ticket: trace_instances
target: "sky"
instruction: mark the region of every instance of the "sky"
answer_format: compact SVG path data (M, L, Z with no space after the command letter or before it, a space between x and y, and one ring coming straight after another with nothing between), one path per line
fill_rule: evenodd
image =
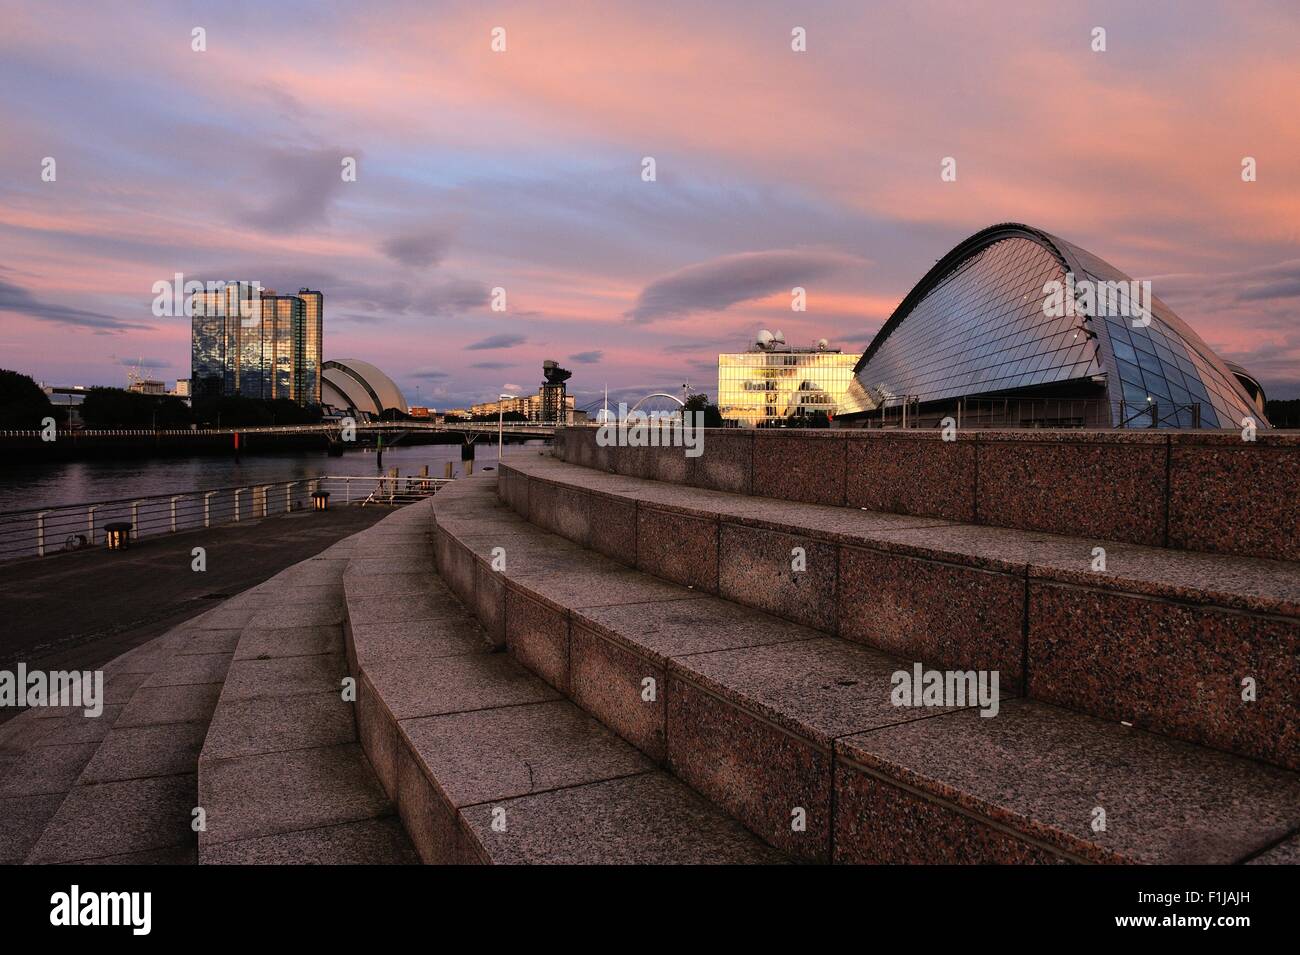
M346 2L0 2L0 364L50 384L123 384L137 364L163 379L189 377L189 319L152 315L156 281L246 278L285 292L311 286L325 293L325 358L365 359L391 374L411 402L445 409L538 387L544 358L569 367L580 407L608 385L613 400L664 390L716 391L716 353L744 350L761 327L860 353L912 286L957 242L993 222L1022 221L1070 240L1144 280L1223 356L1245 364L1274 399L1300 396L1300 4L1280 2L807 2ZM791 311L792 287L806 288L807 311ZM944 157L956 159L956 181L941 181ZM1242 181L1243 158L1255 159L1256 182ZM494 288L505 289L505 312L491 309ZM1105 52L1093 51L1095 27L1105 28ZM807 50L791 49L794 29L803 28ZM356 161L355 182L341 175L345 157ZM505 51L493 50L494 29L504 29Z

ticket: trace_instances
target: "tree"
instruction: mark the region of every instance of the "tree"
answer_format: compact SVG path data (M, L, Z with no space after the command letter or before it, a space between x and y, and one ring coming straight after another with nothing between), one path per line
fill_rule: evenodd
M688 412L702 412L704 416L704 427L720 428L725 426L720 410L717 405L710 403L706 394L698 393L689 395L683 409Z
M0 427L8 429L40 430L43 426L43 419L47 417L62 418L55 411L48 397L31 377L17 372L0 369Z
M1300 428L1300 399L1290 399L1286 400L1267 400L1265 406L1265 413L1270 423L1276 428Z
M187 429L191 421L191 412L183 400L174 396L143 394L116 388L94 387L89 390L80 408L82 419L89 429Z
M229 395L220 397L194 398L193 418L200 426L229 428L250 427L267 427L278 425L316 424L321 420L322 411L319 405L300 406L295 402L284 398L269 400L251 398L240 395Z

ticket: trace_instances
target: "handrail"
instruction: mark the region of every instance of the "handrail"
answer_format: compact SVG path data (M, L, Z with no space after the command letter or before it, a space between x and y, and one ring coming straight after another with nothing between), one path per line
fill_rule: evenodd
M91 437L151 436L223 436L259 434L323 433L341 430L346 426L340 422L329 422L319 424L256 426L224 428L164 429L58 429L57 434ZM437 423L415 422L355 422L351 427L358 431L406 430L435 432L479 429L491 425L494 431L498 422L494 421ZM504 422L505 430L550 431L571 425L560 423L526 422ZM0 437L41 437L42 429L2 429Z
M200 488L188 491L178 492L183 496L191 496L280 485L326 481L371 481L394 480L390 475L335 475L327 474L306 478L299 478L292 482L284 481L260 482L253 484L233 485L210 488ZM0 519L63 508L85 508L92 505L103 506L167 499L177 495L177 491L150 495L137 495L114 499L99 499L94 501L47 505L40 507L0 512ZM394 479L404 481L434 481L445 483L450 479L408 475L399 475Z
M405 475L391 473L361 476L327 475L296 480L198 489L177 493L147 495L93 502L80 502L0 513L0 560L39 555L96 544L109 522L130 521L133 538L186 531L306 509L313 492L324 489L338 493L339 504L370 503L408 504L431 496L453 479L432 477L425 474Z

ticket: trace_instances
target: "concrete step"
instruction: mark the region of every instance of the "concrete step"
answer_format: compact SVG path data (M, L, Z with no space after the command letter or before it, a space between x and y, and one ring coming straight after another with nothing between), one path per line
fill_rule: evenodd
M358 685L357 717L363 747L424 862L440 864L507 863L751 863L784 859L505 654L491 653L488 637L433 570L432 511L426 502L406 508L362 535L346 579L348 661ZM367 562L380 552L404 568L423 559L426 573L373 574Z
M1037 699L1295 769L1300 767L1300 601L1300 563L1175 550L813 504L772 500L610 474L535 455L508 458L500 472L500 497L529 522L623 565L853 641L940 668L998 670L1003 687ZM527 562L521 572L563 559L522 539L508 550ZM490 549L501 544L480 528L462 534L467 545ZM476 569L479 598L491 588L492 571L480 560ZM447 500L438 511L454 524L459 518ZM1105 570L1092 570L1100 546L1104 549ZM504 524L497 533L519 536L515 524Z
M106 705L98 718L53 708L31 710L12 721L13 729L0 746L11 750L24 741L23 752L4 769L0 799L0 862L182 864L196 861L196 838L190 824L198 802L195 770L198 754L239 633L220 606L119 657L104 667Z
M1300 777L1291 772L1032 700L1011 700L1004 684L997 716L983 718L971 707L894 706L894 675L931 662L922 654L902 658L695 589L647 575L531 524L498 500L493 478L458 481L434 498L439 571L464 602L500 624L510 654L649 757L780 850L809 861L1025 861L1244 862L1300 830ZM502 496L539 518L532 491L549 483L508 462L502 470ZM655 552L694 562L703 545L685 536ZM593 523L607 519L596 497L624 506L610 487L584 499ZM653 531L636 506L636 548Z
M1259 432L1246 442L1238 432L1029 430L1007 431L957 430L948 441L941 431L701 429L692 436L701 439L691 458L683 447L620 447L629 432L587 427L558 429L553 450L559 459L609 473L747 495L886 512L1172 548L1300 561L1300 499L1292 491L1300 480L1300 433Z
M351 537L310 560L295 565L264 584L226 603L222 612L239 623L233 658L198 758L198 804L206 813L206 827L198 835L198 860L204 864L363 864L415 862L414 852L359 743L352 702L344 700L344 571L361 544Z

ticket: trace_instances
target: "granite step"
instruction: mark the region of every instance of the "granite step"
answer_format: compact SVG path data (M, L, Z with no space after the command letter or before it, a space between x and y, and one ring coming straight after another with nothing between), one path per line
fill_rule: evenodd
M229 670L198 757L198 804L207 816L198 836L198 861L203 864L397 864L417 861L414 852L359 743L352 702L344 700L344 570L362 543L351 537L310 560L301 562L223 606L228 618L240 621Z
M187 864L196 861L196 838L190 824L197 802L196 761L239 631L220 606L117 658L103 668L106 703L100 716L89 717L79 710L51 708L29 710L12 721L0 749L23 749L0 773L0 861L39 863Z
M692 457L681 446L627 447L629 433L589 427L558 428L552 445L556 458L607 473L755 496L1086 537L1170 548L1300 561L1300 499L1292 491L1300 479L1300 433L1262 430L1245 441L1238 432L1129 429L1116 431L1052 430L905 430L707 429L693 433Z
M807 861L1006 862L1244 862L1300 830L1300 776L1283 769L1031 699L1014 699L1003 684L997 713L985 719L976 706L896 706L891 699L896 674L935 664L923 655L903 657L642 572L526 521L497 498L496 478L462 479L433 500L439 572L465 605L479 607L483 621L499 621L509 654L648 757L782 852ZM519 506L522 467L510 462L501 471L501 497ZM612 520L588 498L592 526ZM675 545L686 560L696 554L689 540ZM524 483L532 517L532 490L549 482Z
M486 632L433 571L433 513L427 501L404 509L365 532L345 580L348 613L347 660L358 687L357 718L363 747L423 861L432 864L768 863L786 860L507 655L492 652ZM405 568L423 561L426 573L371 574L363 554L383 551Z
M1043 701L1295 769L1300 768L1300 649L1300 563L1185 551L816 504L772 500L606 473L537 455L515 455L500 470L500 495L523 519L620 564L862 644L939 667L998 671L1004 687ZM486 594L492 575L480 561L478 588ZM466 530L465 541L500 547L500 543ZM538 561L522 542L516 548L534 566ZM1104 570L1093 570L1100 548L1104 550ZM457 520L449 500L439 512Z

